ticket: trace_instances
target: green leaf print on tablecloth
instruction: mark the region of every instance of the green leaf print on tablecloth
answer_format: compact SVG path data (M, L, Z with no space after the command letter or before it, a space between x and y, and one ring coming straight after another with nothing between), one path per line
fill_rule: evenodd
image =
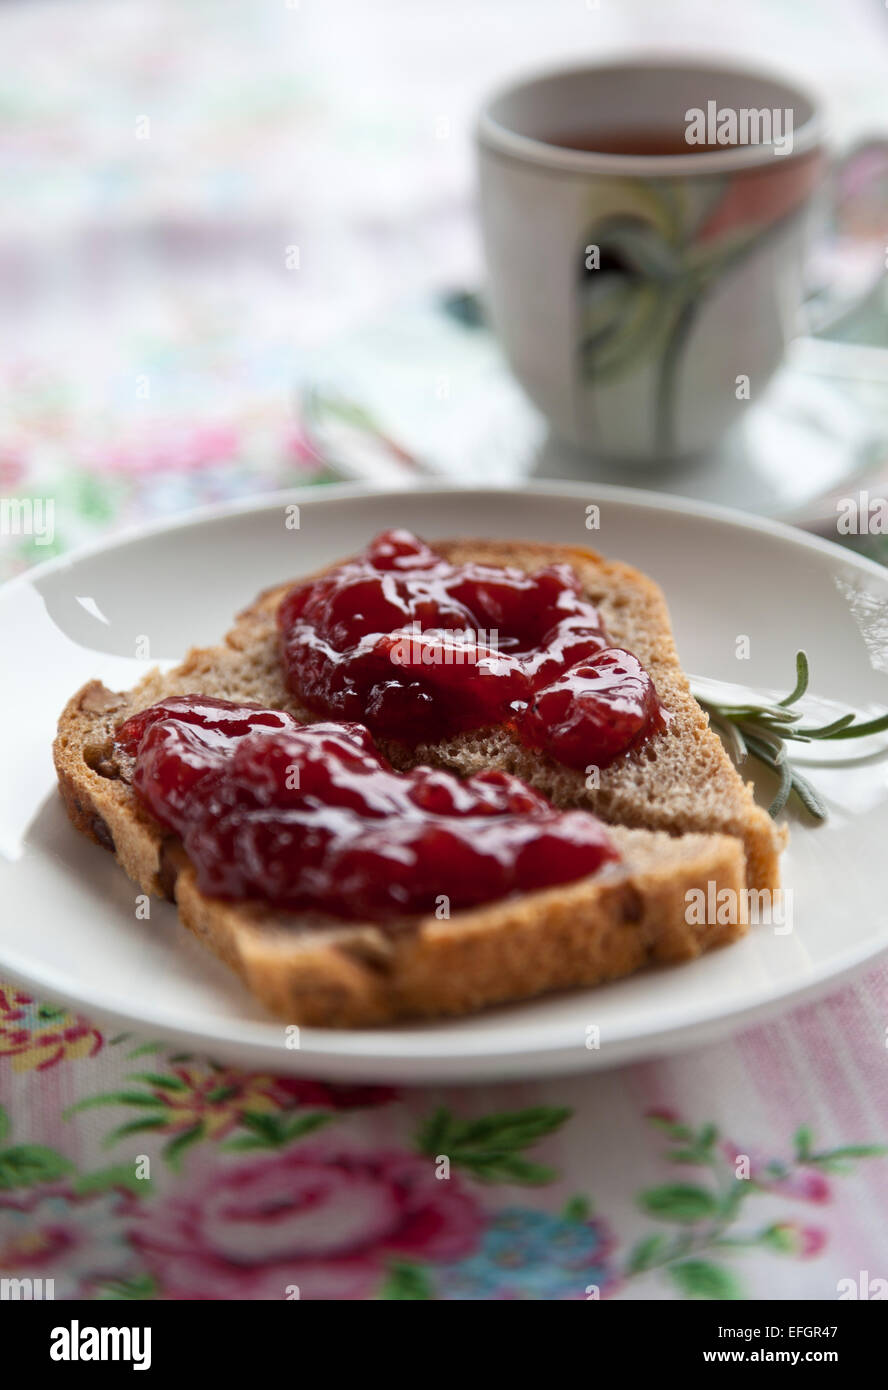
M5 1113L0 1110L0 1259L13 1269L21 1239L46 1241L46 1264L65 1295L107 1299L321 1297L397 1300L582 1300L632 1295L641 1278L650 1292L693 1299L726 1300L748 1297L741 1257L751 1249L778 1259L815 1258L826 1246L827 1230L786 1218L755 1221L756 1198L766 1195L826 1207L832 1179L885 1152L878 1144L852 1144L820 1149L808 1127L798 1130L789 1158L764 1156L724 1139L712 1123L695 1126L665 1111L648 1117L665 1142L662 1179L637 1192L635 1204L650 1228L621 1242L617 1228L626 1216L599 1212L584 1191L552 1205L544 1193L560 1179L545 1146L573 1120L568 1107L543 1106L471 1116L441 1105L412 1122L413 1141L374 1145L361 1117L369 1109L387 1107L389 1134L402 1128L408 1112L392 1088L346 1087L248 1073L151 1048L151 1066L131 1071L134 1053L148 1055L147 1044L123 1049L124 1037L108 1044L102 1056L120 1050L116 1087L74 1103L67 1113L73 1132L85 1116L108 1116L103 1145L116 1150L114 1164L81 1173L67 1153L14 1136ZM301 1193L347 1222L348 1240L325 1252L302 1244L301 1230L310 1217ZM254 1242L233 1256L254 1206L258 1217L270 1201L281 1216L273 1247ZM53 1253L51 1232L63 1225L80 1253L78 1269L66 1270L64 1253ZM137 1177L134 1161L145 1147L159 1154L147 1181ZM228 1207L245 1217L229 1230Z

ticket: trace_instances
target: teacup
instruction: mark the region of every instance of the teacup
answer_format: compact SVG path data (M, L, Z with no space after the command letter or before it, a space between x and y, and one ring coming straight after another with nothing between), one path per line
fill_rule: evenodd
M559 437L600 456L651 463L706 452L764 390L796 329L813 211L827 162L817 107L808 95L780 79L696 63L633 61L552 73L517 83L493 98L479 118L480 199L491 317L514 373Z

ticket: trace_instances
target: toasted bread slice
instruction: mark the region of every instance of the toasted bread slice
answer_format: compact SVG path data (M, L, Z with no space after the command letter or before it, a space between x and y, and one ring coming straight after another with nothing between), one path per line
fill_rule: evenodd
M142 808L129 782L131 767L113 748L114 733L127 716L165 696L190 689L238 700L266 699L254 662L250 678L231 641L211 660L208 653L193 653L169 679L154 672L129 694L116 694L94 681L75 695L62 714L54 752L61 791L72 822L95 841L114 851L122 867L143 891L175 899L182 922L237 972L261 1003L288 1023L315 1026L361 1027L407 1018L465 1013L496 1003L523 999L556 988L593 985L632 973L647 964L685 961L746 931L744 852L738 838L693 833L676 839L662 832L616 828L611 832L623 858L593 876L567 885L454 914L448 921L426 916L387 924L351 923L320 915L285 913L256 901L230 902L204 896L178 837L169 834ZM688 910L689 893L696 890L708 901L727 890L729 908L707 922Z
M584 549L524 543L464 540L435 542L435 549L453 563L477 562L497 566L511 565L531 571L554 562L570 563L582 582L584 594L599 606L613 642L633 652L652 675L661 700L672 715L670 730L600 771L598 788L588 788L584 774L525 746L504 726L457 735L438 744L409 748L380 740L379 745L398 769L423 764L442 766L464 777L486 768L499 768L519 776L560 806L588 809L609 824L680 834L691 832L734 835L744 843L749 888L773 891L779 884L779 857L787 835L754 800L750 786L743 782L690 690L677 656L665 601L659 588L637 570ZM191 650L181 665L165 674L150 672L133 694L138 709L169 695L196 692L288 710L303 721L316 719L286 687L278 657L275 615L291 583L264 592L240 616L220 646Z
M434 546L454 564L475 562L498 566L511 565L531 571L557 561L569 563L579 577L585 596L599 607L612 642L634 653L654 680L660 699L672 716L670 730L599 772L599 787L589 789L583 774L525 747L510 731L500 728L459 736L437 746L416 748L412 762L432 761L466 776L487 766L509 770L541 791L558 806L587 808L609 824L665 831L673 835L694 832L732 834L744 843L749 888L773 890L779 886L779 856L789 837L754 800L751 784L745 784L692 693L677 654L665 598L657 585L636 569L584 549L523 543L462 540Z

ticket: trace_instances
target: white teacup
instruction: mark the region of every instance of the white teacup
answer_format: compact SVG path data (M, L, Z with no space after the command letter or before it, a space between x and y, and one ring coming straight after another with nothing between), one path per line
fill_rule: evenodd
M602 456L645 462L705 452L763 391L797 326L812 205L826 166L818 113L810 97L773 78L693 63L636 61L559 72L518 83L493 98L482 114L479 127L481 213L491 317L516 377L560 438ZM710 137L713 148L698 149L699 136Z

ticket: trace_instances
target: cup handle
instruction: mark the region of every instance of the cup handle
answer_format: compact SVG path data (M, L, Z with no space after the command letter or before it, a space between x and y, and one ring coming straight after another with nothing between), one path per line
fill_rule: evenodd
M886 268L886 244L888 240L888 139L873 137L860 141L834 160L827 180L828 218L826 234L815 249L811 263L812 279L805 297L806 333L814 335L828 335L863 305L882 281Z

